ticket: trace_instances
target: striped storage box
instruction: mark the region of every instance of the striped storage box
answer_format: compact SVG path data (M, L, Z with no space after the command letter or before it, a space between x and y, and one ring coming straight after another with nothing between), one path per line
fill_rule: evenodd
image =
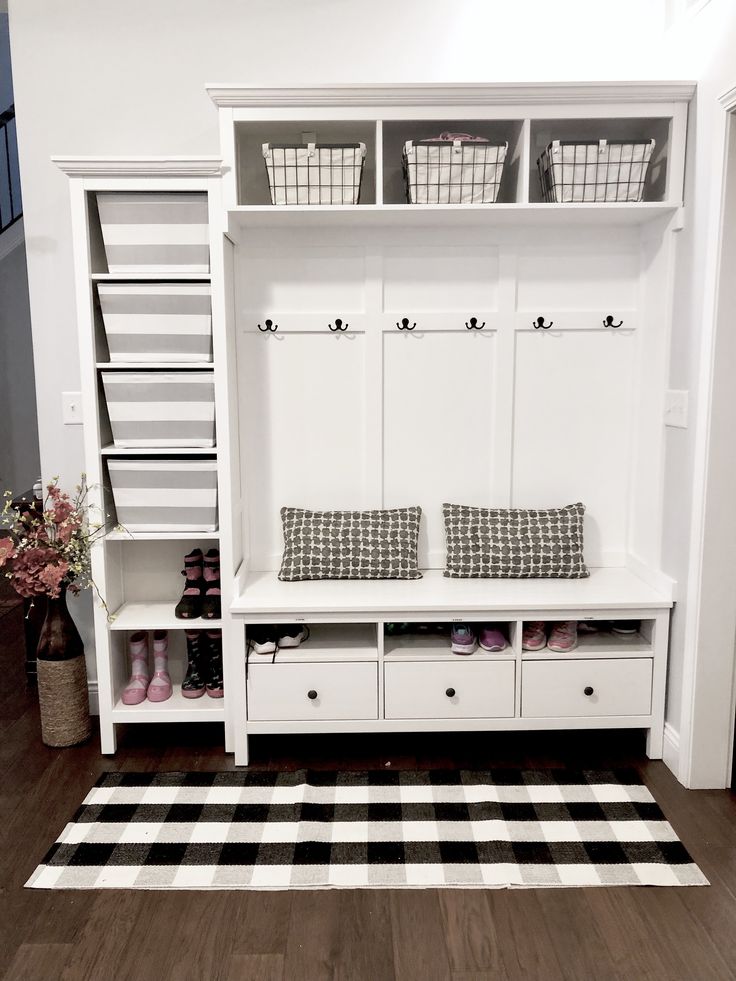
M150 371L146 372L102 371L102 378L114 445L129 448L151 447L174 448L211 447L215 445L214 374L210 371Z
M127 283L105 284L99 283L98 291L111 362L201 362L212 361L212 327L210 285L197 283Z
M217 466L215 461L171 460L126 460L108 460L110 481L119 523L131 532L158 531L217 531Z
M209 273L209 240L207 195L202 193L108 192L97 192L97 202L108 267L111 273L132 273L145 272L168 273Z

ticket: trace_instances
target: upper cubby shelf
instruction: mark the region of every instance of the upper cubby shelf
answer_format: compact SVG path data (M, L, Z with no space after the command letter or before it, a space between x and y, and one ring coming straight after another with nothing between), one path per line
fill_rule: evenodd
M433 225L567 223L642 224L676 211L682 204L687 107L695 86L686 82L584 83L494 85L323 86L304 89L272 89L233 85L208 85L208 91L220 110L223 141L225 205L235 230L272 226L372 223ZM442 134L469 134L480 141L458 148L448 164L434 147L409 161L416 187L424 181L424 194L415 189L410 204L403 148L425 140L435 140ZM554 141L590 148L579 153L567 147L555 160L554 180L561 184L584 182L585 194L543 190L537 160ZM447 201L435 188L436 167L429 178L424 160L435 165L439 159L457 186ZM354 201L349 192L356 183L356 158L365 149L360 196ZM646 157L644 169L635 169L638 158L621 149L620 144L636 144ZM309 147L309 176L297 170L297 155L302 159ZM281 156L264 158L265 144L274 144ZM271 188L278 181L292 189L274 197ZM601 167L606 168L604 200L599 190ZM478 180L483 188L493 182L495 195L477 191ZM344 179L335 176L334 169L346 166ZM330 147L323 158L314 146Z
M283 206L242 206L229 211L228 232L234 240L251 230L261 228L304 228L337 227L356 225L385 227L398 226L424 227L445 226L515 226L519 227L564 225L569 226L591 225L614 226L641 225L656 219L676 214L681 206L660 202L635 204L620 203L600 204L546 204L538 203L479 205L429 205Z

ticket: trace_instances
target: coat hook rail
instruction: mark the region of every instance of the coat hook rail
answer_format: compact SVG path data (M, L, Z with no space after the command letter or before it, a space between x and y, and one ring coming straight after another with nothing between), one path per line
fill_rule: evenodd
M547 324L544 323L544 316L538 316L532 325L536 329L540 328L546 330L553 326L553 322L551 321Z
M259 331L266 332L274 332L278 330L278 325L274 324L272 320L266 318L264 327L259 322L258 327Z

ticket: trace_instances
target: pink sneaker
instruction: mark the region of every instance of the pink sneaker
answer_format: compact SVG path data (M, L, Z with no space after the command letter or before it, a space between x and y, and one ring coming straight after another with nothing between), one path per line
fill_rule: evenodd
M578 644L577 635L577 621L564 621L553 624L547 646L549 650L560 653L568 653L576 649Z
M524 623L522 638L522 650L527 651L538 651L544 649L547 644L544 621L531 621Z
M481 648L486 651L491 652L500 652L506 649L507 643L506 638L498 627L491 625L485 625L481 627L478 643Z

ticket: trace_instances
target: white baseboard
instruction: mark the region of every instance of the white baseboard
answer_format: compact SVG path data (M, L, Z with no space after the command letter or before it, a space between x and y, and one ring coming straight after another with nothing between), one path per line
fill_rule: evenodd
M678 731L669 723L666 722L664 726L663 753L663 761L676 777L679 779L680 736Z
M97 680L90 680L88 683L89 705L91 715L99 715L99 708L98 685Z

